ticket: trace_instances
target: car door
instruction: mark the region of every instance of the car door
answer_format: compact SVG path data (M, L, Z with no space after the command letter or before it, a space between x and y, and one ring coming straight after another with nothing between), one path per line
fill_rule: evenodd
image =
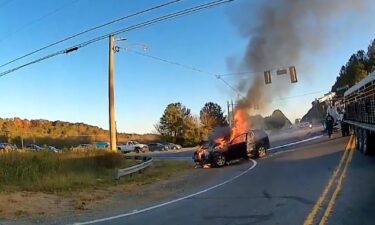
M236 137L232 140L230 145L228 147L227 158L230 160L242 158L243 156L246 152L246 133L245 133Z
M248 152L254 153L256 151L255 147L256 149L255 137L255 133L252 131L251 131L246 134L246 152L243 154L248 155Z

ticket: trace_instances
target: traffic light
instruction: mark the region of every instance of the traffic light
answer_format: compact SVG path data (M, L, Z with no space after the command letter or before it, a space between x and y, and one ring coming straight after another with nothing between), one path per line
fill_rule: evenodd
M297 77L296 70L294 66L290 66L292 67L289 67L289 71L291 82L292 83L296 83L298 82Z
M287 74L287 69L281 68L283 69L278 69L276 72L277 75L282 75Z
M268 71L264 71L264 74L265 84L270 84L272 82L271 77L271 73L268 69Z

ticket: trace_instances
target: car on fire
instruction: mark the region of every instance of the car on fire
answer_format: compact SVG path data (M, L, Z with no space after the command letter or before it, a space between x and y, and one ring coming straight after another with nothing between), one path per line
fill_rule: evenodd
M202 166L208 164L214 166L221 167L234 161L244 158L260 158L266 156L267 151L270 147L269 139L267 133L262 130L251 130L251 131L241 134L235 137L227 143L223 144L215 141L210 141L202 143L197 149L194 153L193 160L194 158L195 163L199 164Z

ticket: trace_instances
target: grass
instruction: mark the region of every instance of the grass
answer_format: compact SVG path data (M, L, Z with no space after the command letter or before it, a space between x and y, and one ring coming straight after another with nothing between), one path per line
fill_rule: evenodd
M192 167L189 163L173 162L156 162L148 169L145 172L122 178L118 181L113 180L113 172L118 168L124 168L136 164L136 161L123 159L122 154L102 151L86 151L84 152L66 152L59 154L44 152L13 152L0 154L0 191L4 192L29 191L38 191L51 193L64 192L68 192L77 190L81 191L86 189L102 187L121 184L146 184L155 182L162 179L166 179L174 174L185 170Z

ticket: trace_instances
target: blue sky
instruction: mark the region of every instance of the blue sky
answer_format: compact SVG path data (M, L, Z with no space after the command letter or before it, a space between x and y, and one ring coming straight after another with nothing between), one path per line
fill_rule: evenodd
M22 69L0 78L0 99L1 105L0 118L14 117L83 122L108 129L107 71L108 67L108 41L104 40L67 55L58 56ZM164 63L129 52L123 51L115 54L115 102L118 131L145 133L154 131L153 126L161 116L167 104L174 102L180 102L192 110L193 114L198 115L201 108L208 101L218 102L225 110L227 100L236 98L236 94L224 84L212 76L196 72ZM166 1L130 0L56 0L52 1L0 0L0 64L4 63L28 52L83 30ZM240 35L227 14L247 0L238 0L232 3L127 33L121 34L128 40L117 45L124 46L143 42L149 46L148 54L173 61L193 66L197 68L219 74L236 72L229 68L227 62L229 58L241 58L248 42ZM331 35L327 37L327 45L323 50L312 53L304 51L304 62L296 66L300 82L290 86L290 91L284 96L276 96L269 113L274 109L279 108L292 120L301 117L310 108L312 100L330 90L340 68L347 60L352 53L360 49L366 49L371 39L375 38L374 16L359 18L351 18L344 15L330 22ZM7 67L0 68L0 72L49 53L62 49L105 33L131 25L153 17L201 3L206 1L190 0L181 2L169 7L115 24L51 48ZM235 86L237 80L230 77L226 80ZM312 92L317 93L300 97L287 98ZM254 7L249 13L256 13L258 8Z

